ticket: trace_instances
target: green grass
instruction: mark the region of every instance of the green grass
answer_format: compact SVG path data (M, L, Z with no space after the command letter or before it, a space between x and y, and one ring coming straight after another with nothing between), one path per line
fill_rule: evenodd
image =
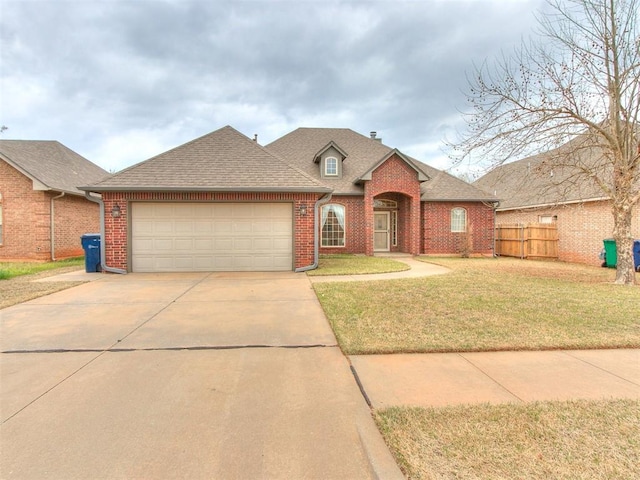
M316 283L314 288L344 352L348 354L514 350L640 347L640 287L624 287L611 284L615 272L608 269L555 262L535 262L512 259L436 259L437 263L453 269L449 274L421 278L370 282Z
M84 265L84 257L76 257L63 260L51 262L0 262L0 280L10 279L18 276L27 275L49 270L73 266L77 266L79 267Z
M636 400L541 402L523 404L458 406L443 408L419 408L395 407L375 412L377 424L399 465L409 479L430 479L623 479L640 478L640 403Z
M321 255L319 261L319 268L314 270L308 271L306 275L313 276L342 275L353 275L383 273L395 272L407 270L411 267L407 265L389 258L359 255L341 254L339 255Z

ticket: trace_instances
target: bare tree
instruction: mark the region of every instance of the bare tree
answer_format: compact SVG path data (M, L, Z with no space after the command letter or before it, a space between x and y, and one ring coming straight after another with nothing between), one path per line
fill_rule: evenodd
M547 0L549 9L538 16L539 29L533 39L525 43L511 55L504 55L492 65L486 63L476 68L469 84L468 99L472 109L465 117L468 129L453 146L456 160L482 157L496 165L546 150L557 152L545 158L545 168L550 172L562 170L565 184L594 187L611 200L614 228L613 235L619 252L615 283L631 285L635 283L631 228L632 215L640 200L640 144L638 119L640 112L640 35L639 30L640 0Z

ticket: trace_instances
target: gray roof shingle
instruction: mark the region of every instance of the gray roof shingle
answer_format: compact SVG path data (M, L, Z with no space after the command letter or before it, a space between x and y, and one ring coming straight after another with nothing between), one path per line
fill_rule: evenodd
M231 127L226 126L124 170L101 182L82 188L94 192L123 190L136 191L171 190L194 191L263 191L329 192L328 188Z
M333 128L300 128L267 145L267 147L317 180L334 189L334 194L362 195L364 190L359 180L394 150L377 140L360 134L349 129ZM497 201L494 196L445 172L433 168L408 156L404 156L417 171L421 171L428 180L421 184L422 200L437 201ZM332 142L348 155L343 162L342 178L321 178L320 171L314 157Z
M109 176L109 173L67 147L56 141L10 140L0 140L0 158L4 160L32 180L37 182L48 189L78 195L85 195L77 187L91 183L97 182Z
M500 200L499 210L504 210L602 199L606 196L593 180L585 177L580 170L580 166L591 171L598 172L602 179L611 173L599 148L585 143L583 138L578 137L570 142L558 148L536 155L498 166L482 177L474 182L474 185L497 196Z

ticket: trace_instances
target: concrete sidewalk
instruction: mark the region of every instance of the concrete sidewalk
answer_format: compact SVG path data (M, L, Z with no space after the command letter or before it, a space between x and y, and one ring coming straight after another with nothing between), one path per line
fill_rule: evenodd
M623 398L640 400L640 349L635 349L607 350L539 351L418 354L367 355L349 357L373 408L383 408L391 406L411 406L438 407L458 404L524 402L551 400L595 399Z

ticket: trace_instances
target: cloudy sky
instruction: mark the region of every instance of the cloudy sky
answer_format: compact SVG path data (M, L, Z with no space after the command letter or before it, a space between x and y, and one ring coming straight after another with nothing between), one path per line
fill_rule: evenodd
M0 0L0 124L8 127L0 139L57 140L106 169L114 172L229 124L264 145L298 127L346 127L366 135L374 129L386 144L443 170L451 167L443 142L463 126L460 111L465 109L466 74L477 64L507 52L531 34L542 0L421 0L407 1L255 0L249 1L175 0Z

